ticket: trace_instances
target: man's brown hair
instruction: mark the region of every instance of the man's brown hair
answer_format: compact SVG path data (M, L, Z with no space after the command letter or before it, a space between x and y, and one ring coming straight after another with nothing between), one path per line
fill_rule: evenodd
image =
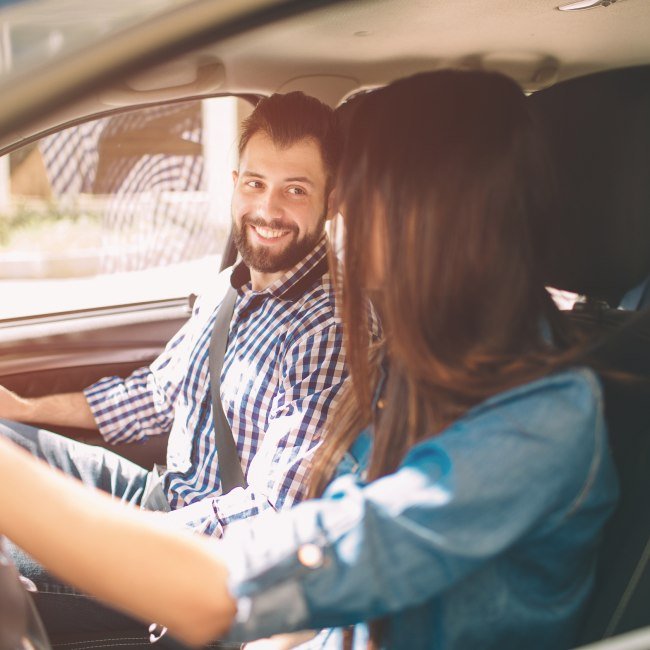
M302 140L313 139L319 146L327 175L326 195L331 189L336 175L342 147L342 137L338 117L331 108L317 99L300 92L297 91L285 94L275 94L260 100L253 112L243 123L238 149L240 157L253 135L261 131L268 136L276 146L283 148L289 147Z

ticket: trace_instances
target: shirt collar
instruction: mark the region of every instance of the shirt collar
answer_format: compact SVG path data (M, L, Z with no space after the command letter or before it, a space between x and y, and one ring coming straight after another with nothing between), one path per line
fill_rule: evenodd
M263 290L258 292L253 292L250 286L250 270L242 260L233 269L230 280L232 287L242 292L246 293L250 292L259 295L267 294L280 299L292 299L290 293L291 289L308 273L327 256L329 245L327 235L324 233L310 253L296 265Z

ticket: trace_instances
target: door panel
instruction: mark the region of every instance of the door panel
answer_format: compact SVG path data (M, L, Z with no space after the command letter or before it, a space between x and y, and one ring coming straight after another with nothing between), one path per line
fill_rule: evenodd
M190 311L188 302L179 300L139 309L130 306L62 316L25 319L0 326L0 384L27 398L56 393L79 391L102 377L115 375L125 377L137 368L147 365L156 357L189 316ZM133 445L117 445L110 448L145 467L155 462L164 463L166 436ZM94 444L106 445L96 431L59 427L57 432Z
M20 147L0 159L0 173L6 193L0 207L0 383L24 397L79 391L104 376L125 376L153 360L190 315L189 294L208 290L228 254L232 176L239 123L252 109L248 100L226 96L113 111L85 122L76 123ZM162 438L142 445L122 445L118 450L141 463L150 464L146 449L153 447L158 461L166 443ZM60 429L61 433L102 444L97 432Z

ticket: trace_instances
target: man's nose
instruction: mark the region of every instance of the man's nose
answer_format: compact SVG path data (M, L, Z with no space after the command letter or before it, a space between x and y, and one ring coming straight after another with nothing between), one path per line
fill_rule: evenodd
M283 211L282 198L281 193L275 190L269 189L260 198L257 205L257 216L271 220L282 217Z

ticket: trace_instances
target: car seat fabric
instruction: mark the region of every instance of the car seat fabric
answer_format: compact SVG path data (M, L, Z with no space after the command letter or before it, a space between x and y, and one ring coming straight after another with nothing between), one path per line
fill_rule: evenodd
M621 499L614 515L606 527L597 572L595 588L578 641L588 643L650 624L650 509L647 505L650 494L650 310L634 313L611 308L619 305L624 295L632 290L624 303L638 308L643 304L644 282L650 275L650 73L650 65L600 73L567 81L533 95L529 101L546 137L557 178L562 237L545 270L547 284L587 296L587 303L574 307L572 317L597 337L588 357L610 373L604 373L606 415L610 432L610 444L621 482ZM635 374L639 379L615 380L615 372Z
M650 509L647 504L650 493L650 387L647 381L615 381L605 378L606 412L610 428L611 447L621 483L621 498L617 509L607 527L603 542L593 597L581 634L581 642L586 643L632 630L650 624ZM591 356L605 367L647 378L650 374L650 310L637 315L621 328L598 344Z

